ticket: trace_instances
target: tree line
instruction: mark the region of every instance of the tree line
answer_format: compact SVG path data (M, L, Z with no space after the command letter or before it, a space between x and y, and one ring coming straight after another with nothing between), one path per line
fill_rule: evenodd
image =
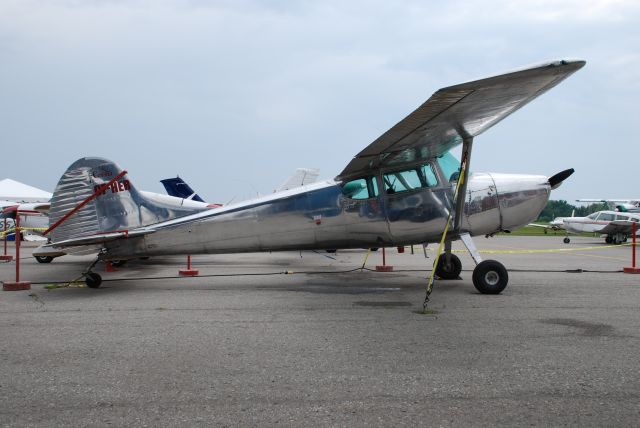
M572 213L575 212L573 215L578 216L586 216L597 211L607 210L609 209L606 203L595 203L584 206L575 206L564 200L549 200L546 206L542 211L537 220L538 221L548 222L552 220L556 217L567 217L572 216Z

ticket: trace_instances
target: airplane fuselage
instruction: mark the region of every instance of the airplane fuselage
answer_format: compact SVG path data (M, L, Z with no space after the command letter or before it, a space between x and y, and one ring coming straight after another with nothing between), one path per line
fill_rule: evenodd
M345 195L345 182L326 181L241 203L202 212L150 226L155 231L142 237L107 243L108 256L114 258L171 254L202 254L310 249L359 248L416 244L439 241L452 206L455 183L447 181L438 169L434 168L438 175L438 185L394 193L383 191L372 197L357 199ZM546 176L479 173L470 176L461 228L450 235L450 239L456 239L457 233L468 232L472 235L485 235L521 226L536 218L547 202L551 190ZM370 177L377 189L385 189L384 172Z

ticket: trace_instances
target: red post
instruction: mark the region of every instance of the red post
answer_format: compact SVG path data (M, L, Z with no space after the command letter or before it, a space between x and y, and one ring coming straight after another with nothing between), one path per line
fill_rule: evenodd
M20 283L20 244L21 238L20 227L20 218L19 213L16 209L15 226L15 244L16 250L15 254L16 268L16 283Z
M382 247L382 252L383 264L381 265L377 265L376 267L376 271L384 272L388 272L393 271L393 266L387 265L386 264L386 256L385 247Z
M16 257L16 282L3 282L3 290L6 291L31 290L31 283L26 281L20 281L20 226L19 228L20 223L19 214L16 210L15 233Z
M624 267L623 270L624 273L640 274L640 268L636 268L636 228L637 223L635 221L632 226L632 266L630 267Z
M187 257L187 270L179 270L179 272L178 272L180 276L196 276L200 275L198 270L191 269L191 258L189 254Z

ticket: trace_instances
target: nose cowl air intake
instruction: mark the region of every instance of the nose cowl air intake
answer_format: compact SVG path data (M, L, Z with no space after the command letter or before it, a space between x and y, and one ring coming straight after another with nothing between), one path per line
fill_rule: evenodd
M551 188L551 190L553 190L557 188L561 185L563 181L573 174L576 171L572 168L571 168L560 172L550 177L548 181Z

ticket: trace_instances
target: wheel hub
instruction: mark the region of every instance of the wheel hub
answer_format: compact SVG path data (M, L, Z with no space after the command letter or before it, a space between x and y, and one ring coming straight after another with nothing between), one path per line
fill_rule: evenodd
M497 284L498 283L500 278L499 275L496 271L488 271L485 275L485 282L489 285L493 286Z

